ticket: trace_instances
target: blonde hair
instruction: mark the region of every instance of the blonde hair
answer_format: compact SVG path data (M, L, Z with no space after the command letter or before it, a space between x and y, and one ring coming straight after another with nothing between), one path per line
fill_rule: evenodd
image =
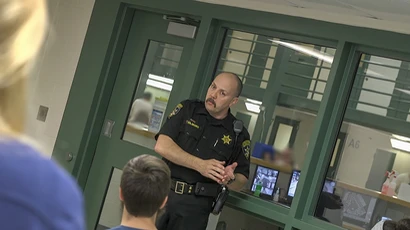
M43 0L0 0L0 134L15 135L19 135L24 131L24 127L26 110L26 84L33 60L42 45L47 25L47 17L46 2Z

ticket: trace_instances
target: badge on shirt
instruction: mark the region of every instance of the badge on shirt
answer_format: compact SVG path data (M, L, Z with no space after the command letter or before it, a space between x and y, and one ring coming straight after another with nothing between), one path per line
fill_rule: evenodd
M230 144L232 140L229 135L223 135L222 141L224 142L222 143L229 145Z
M245 156L248 161L250 154L250 140L245 140L242 144L242 149Z
M179 113L178 112L182 109L183 105L182 104L178 104L175 108L170 114L168 117L169 118L170 118L175 115Z

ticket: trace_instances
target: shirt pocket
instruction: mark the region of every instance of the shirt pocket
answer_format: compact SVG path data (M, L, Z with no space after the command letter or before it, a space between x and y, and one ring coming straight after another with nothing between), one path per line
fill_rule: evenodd
M179 146L184 150L192 154L195 152L195 149L200 139L201 135L201 129L198 128L188 124L185 121L181 126L179 131L178 142Z
M230 159L233 153L233 150L232 145L227 145L220 142L222 141L218 141L216 145L212 145L211 149L213 154L213 156L211 156L211 159L215 159L221 161L225 161L226 164Z
M180 132L182 136L186 136L188 139L192 139L199 140L201 136L201 132L200 128L196 127L195 127L192 125L190 125L185 122L186 123L183 123L181 127Z

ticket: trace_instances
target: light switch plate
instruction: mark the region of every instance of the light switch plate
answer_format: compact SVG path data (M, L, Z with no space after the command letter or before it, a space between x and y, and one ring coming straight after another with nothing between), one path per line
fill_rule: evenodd
M37 120L44 122L45 122L48 114L49 108L45 106L40 105L37 116Z

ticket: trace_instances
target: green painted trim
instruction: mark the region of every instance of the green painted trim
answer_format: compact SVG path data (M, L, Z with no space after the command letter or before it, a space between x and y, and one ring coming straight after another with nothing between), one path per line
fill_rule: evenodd
M371 43L366 45L359 45L357 46L357 50L367 54L378 56L395 59L400 60L410 61L410 52L404 52L402 51L407 49L397 50L398 51L389 50L383 46L378 46L374 47ZM385 43L388 43L394 39L391 39L391 40L387 38L386 39ZM407 36L410 38L410 35Z
M282 89L279 98L279 100L277 104L281 106L297 109L304 111L316 113L319 111L320 103L319 101L315 101L307 98L303 98L292 95L284 94Z
M336 48L337 44L337 40L331 40L303 35L299 35L291 33L286 33L276 30L272 30L268 28L261 28L254 25L250 25L240 24L235 22L221 21L221 26L234 30L236 30L256 34L261 34L269 37L276 38L296 42L302 42L308 44L313 44L328 47Z
M303 217L314 215L317 201L322 190L323 183L333 152L342 123L351 90L353 86L355 75L360 57L360 53L355 51L354 45L347 43L341 42L339 49L343 47L335 56L335 60L337 59L336 66L331 70L328 82L328 86L325 90L325 95L322 101L325 105L331 105L319 109L318 120L321 121L321 129L317 139L324 142L320 145L316 147L320 148L313 153L314 157L317 161L318 168L314 170L315 174L313 179L315 182L316 188L310 190ZM322 118L320 115L322 110L325 110Z
M212 42L209 47L211 51L209 55L210 55L210 57L205 65L203 72L202 78L202 82L197 96L200 98L205 98L208 89L210 84L214 78L215 75L217 71L218 65L218 61L221 54L222 49L227 31L226 29L221 27L220 23L218 22L215 26L215 35Z
M306 221L303 221L295 219L292 221L292 225L286 225L285 230L289 229L290 230L294 229L309 230L343 230L345 229L324 221L322 221L313 217L310 217L310 219Z
M129 28L133 12L117 2L111 2L107 3L97 2L95 5L80 58L72 85L61 125L53 152L52 157L58 161L62 166L76 177L81 187L84 188L89 169L91 165L93 154L86 154L95 151L96 145L103 121L113 83L115 79L109 78L110 74L116 71L119 65L119 61L122 54ZM75 156L70 163L65 160L66 153L71 153ZM100 23L106 26L100 27ZM93 66L97 68L89 68Z
M235 209L245 212L249 214L257 217L261 217L269 221L276 223L280 223L284 224L288 222L288 218L289 208L283 207L260 199L252 196L241 193L232 192L229 197L227 201L227 205Z
M301 176L290 213L291 216L297 219L302 219L311 214L315 208L317 199L321 190L322 179L326 171L327 160L331 157L332 149L335 142L344 111L343 104L347 104L348 96L354 79L351 69L355 69L358 59L355 58L354 46L346 42L339 42L331 71L330 72L324 96L321 103L310 140L302 170Z
M260 142L264 143L269 132L269 128L263 127L266 123L266 119L264 125L263 121L263 117L268 118L268 122L273 116L279 97L279 91L281 87L281 83L284 76L290 54L291 53L289 49L281 46L279 46L276 52L275 58L278 58L274 62L271 70L268 84L263 94L253 94L256 95L260 95L262 98L262 104L265 108L264 112L261 111L258 115L253 134L251 138L252 142L252 147L256 142ZM258 100L258 98L250 97L254 99Z
M353 43L365 46L361 50L389 57L409 60L409 55L401 51L410 49L410 36L391 32L343 25L271 13L185 0L164 1L160 0L96 0L95 5L66 108L53 155L61 164L79 180L81 186L85 183L91 165L115 79L111 76L116 72L128 31L133 12L129 7L164 13L174 13L180 15L190 15L203 21L199 30L190 61L193 65L185 72L187 80L191 76L187 86L190 91L181 91L180 95L172 99L175 102L195 95L199 83L202 95L204 91L204 84L212 79L213 62L219 57L218 48L222 43L225 29L221 27L225 23L236 23L230 28L253 28L249 32L257 32L266 35L308 43L330 46L338 41L338 49L326 90L311 139L304 166L300 186L290 210L271 204L267 206L259 205L262 201L233 194L228 203L239 209L272 220L287 224L286 229L294 227L301 229L328 229L328 225L311 217L331 151L342 118L343 108L342 104L348 100L347 93L351 76L342 75L346 63L352 66ZM104 183L109 179L110 173L108 169L97 178ZM67 152L74 153L74 161L66 162L64 158ZM208 47L214 47L211 58L207 62ZM198 80L203 71L207 71L202 81ZM397 127L404 135L407 129ZM316 167L322 169L315 173ZM374 119L386 119L381 116ZM281 95L277 101L283 100ZM348 119L350 111L345 115ZM285 100L295 100L289 97ZM309 188L313 184L314 189ZM271 23L277 21L282 23Z
M122 1L136 6L152 8L159 10L165 10L183 13L184 14L203 16L205 15L222 21L233 22L238 24L279 31L296 35L318 38L337 41L341 40L361 45L365 45L401 52L404 50L410 50L410 35L401 34L399 33L368 28L357 27L315 20L311 19L258 11L228 6L210 4L196 1L182 0L163 1L161 0L125 0ZM273 22L281 22L279 23L271 23Z
M345 115L345 121L375 129L381 130L404 136L410 136L410 123L396 118L386 117L361 111L355 110L348 108Z

